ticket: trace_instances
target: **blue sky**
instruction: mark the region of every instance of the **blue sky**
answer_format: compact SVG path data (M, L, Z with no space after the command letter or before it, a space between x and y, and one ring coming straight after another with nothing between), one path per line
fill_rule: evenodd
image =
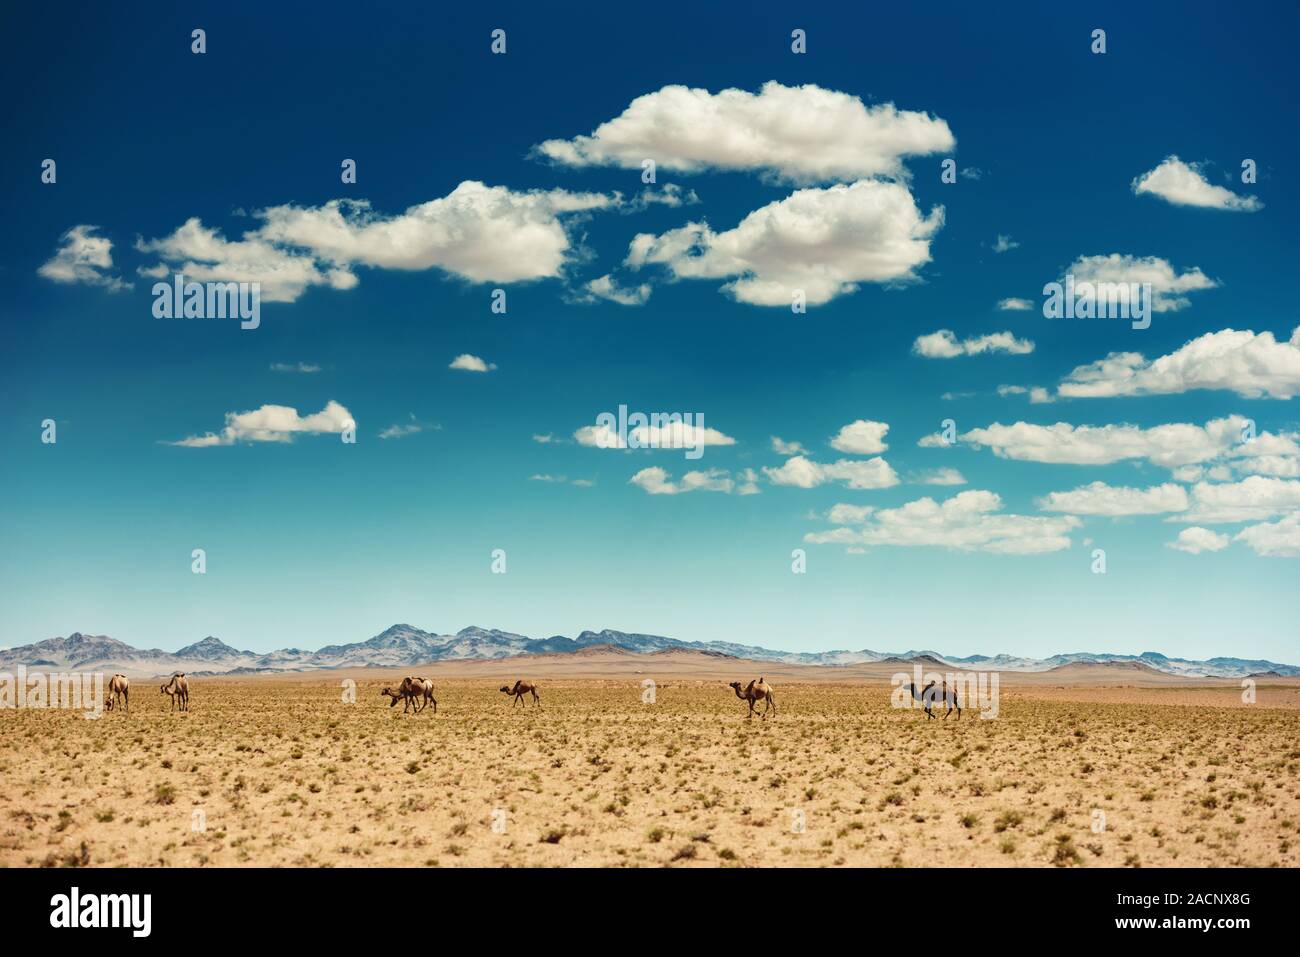
M999 15L957 4L882 11L762 5L739 12L596 7L559 14L519 4L452 13L385 4L275 10L240 4L77 11L57 5L4 13L4 179L0 512L0 643L11 646L80 630L170 650L209 634L251 650L363 640L398 620L443 633L474 623L539 636L605 627L801 650L931 647L952 654L1089 650L1296 659L1299 344L1293 282L1297 201L1285 168L1300 147L1289 113L1296 11L1266 4L1246 18L1203 4L1012 6ZM1042 286L1067 274L1155 277L1166 306L1143 331L1120 320L1046 320ZM197 261L208 278L265 279L260 325L153 317L153 277ZM634 450L584 446L574 435L620 405L644 412L691 412L728 439L691 462L680 449ZM330 429L255 433L239 414L279 405L311 417L333 402L357 425L354 445ZM1007 332L978 354L939 358L916 342L943 329L958 343ZM629 306L591 292L600 277L648 298ZM950 417L961 439L949 448L918 445ZM829 290L802 315L789 308L793 288ZM641 183L640 155L659 157L655 185ZM629 253L638 234L657 254L639 265ZM495 367L483 372L448 368L462 354ZM191 549L207 550L207 574L191 574ZM807 54L790 52L792 29L807 30ZM958 472L962 484L927 484L941 468ZM506 55L488 50L496 27L506 29ZM356 184L339 181L344 158L357 161ZM806 550L807 573L791 573L792 549ZM368 201L331 219L331 200ZM206 30L207 53L191 53L193 28ZM1094 28L1106 29L1106 53L1090 52ZM43 159L57 161L57 182L41 183ZM41 443L44 419L57 421L57 443ZM491 574L496 548L507 551L507 574ZM507 292L506 314L490 312L495 288ZM1259 444L1238 441L1247 418Z

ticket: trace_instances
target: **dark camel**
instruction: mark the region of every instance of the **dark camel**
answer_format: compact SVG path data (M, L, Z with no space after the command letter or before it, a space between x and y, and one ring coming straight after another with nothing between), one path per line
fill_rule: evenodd
M933 719L932 706L937 703L946 704L948 708L943 717L946 721L947 716L956 708L958 721L961 714L961 708L957 698L956 687L950 690L944 680L941 690L935 690L935 681L931 680L922 690L918 692L914 682L909 683L909 689L914 699L923 702L926 715L928 719Z

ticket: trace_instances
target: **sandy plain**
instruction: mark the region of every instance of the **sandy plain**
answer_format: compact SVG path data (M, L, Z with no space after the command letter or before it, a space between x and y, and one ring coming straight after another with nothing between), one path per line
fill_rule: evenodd
M402 673L368 669L283 675L193 678L190 713L171 713L155 682L135 678L130 712L114 711L94 720L66 710L0 710L0 866L1111 866L1295 866L1300 864L1300 679L1258 677L1253 704L1244 700L1240 680L1180 679L1138 667L1074 666L1040 674L1001 674L997 718L927 719L923 711L892 706L890 676L912 666L890 663L832 668L785 666L684 652L645 655L599 649L592 653L435 664L408 670L434 679L438 710L408 715L379 694ZM753 719L725 682L762 676L775 687L776 714ZM542 707L515 707L497 688L521 676L539 683Z

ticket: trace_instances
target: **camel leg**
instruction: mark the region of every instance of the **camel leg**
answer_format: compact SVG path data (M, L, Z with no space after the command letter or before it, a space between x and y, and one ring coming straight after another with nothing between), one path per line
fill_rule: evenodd
M436 715L437 712L437 703L436 699L431 699L433 707L433 710Z

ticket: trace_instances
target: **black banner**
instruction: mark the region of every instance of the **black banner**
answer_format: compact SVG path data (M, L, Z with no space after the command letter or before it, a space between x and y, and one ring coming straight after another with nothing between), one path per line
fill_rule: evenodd
M234 942L291 925L294 939L302 944L364 942L405 926L425 929L478 926L487 939L529 928L528 934L627 934L630 927L657 934L686 921L720 930L762 926L781 936L800 927L821 937L852 932L925 939L935 932L969 934L1050 931L1077 939L1132 937L1147 942L1198 936L1227 944L1262 931L1277 934L1290 926L1285 909L1297 898L1295 870L991 870L959 869L855 870L704 869L674 870L547 870L523 868L497 870L387 869L313 870L227 869L153 870L0 870L0 899L8 928L20 934L138 943L201 939L211 943Z

